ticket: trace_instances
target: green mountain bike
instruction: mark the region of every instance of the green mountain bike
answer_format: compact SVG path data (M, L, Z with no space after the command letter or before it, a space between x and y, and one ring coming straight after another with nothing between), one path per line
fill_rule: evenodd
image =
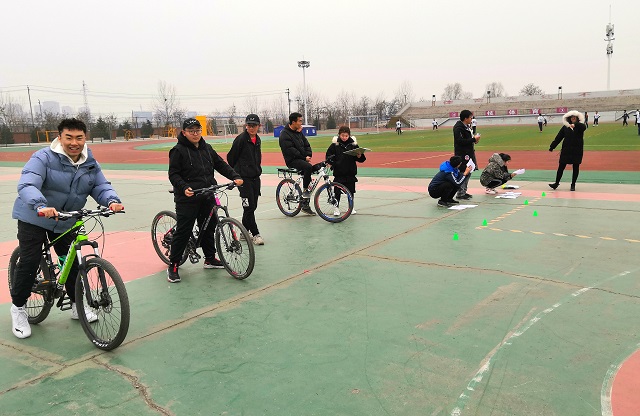
M128 332L130 317L129 301L125 286L120 275L114 266L100 256L97 241L89 239L85 226L87 220L94 219L96 224L92 228L100 227L102 231L101 235L104 243L104 227L99 217L107 217L116 214L108 208L100 207L96 210L83 210L67 212L58 212L58 220L76 219L75 225L52 241L45 243L32 292L25 306L30 324L37 324L45 320L57 299L56 307L65 310L71 309L71 302L63 286L69 277L78 279L75 288L76 306L80 323L89 340L98 348L104 350L113 350L123 342ZM51 247L65 235L70 233L75 234L75 239L66 256L59 256L57 263L52 259ZM13 285L14 275L20 260L20 249L18 246L11 255L8 268L8 280L10 290ZM85 311L85 307L90 308L98 317L97 321L89 323ZM78 262L78 276L68 276L74 261ZM87 245L93 248L93 254L82 255L81 249Z

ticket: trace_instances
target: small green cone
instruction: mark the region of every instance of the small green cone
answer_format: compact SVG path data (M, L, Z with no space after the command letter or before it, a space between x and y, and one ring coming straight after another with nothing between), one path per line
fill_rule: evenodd
M541 195L542 197L546 197L546 193L543 191Z
M453 241L458 241L459 239L458 233L455 233L454 231L453 238L452 237Z
M529 204L528 200L525 199L524 204L524 205L528 205Z
M486 219L484 219L482 223L482 226L487 226L488 224Z
M536 210L533 211L533 216L536 217L538 216L538 214Z

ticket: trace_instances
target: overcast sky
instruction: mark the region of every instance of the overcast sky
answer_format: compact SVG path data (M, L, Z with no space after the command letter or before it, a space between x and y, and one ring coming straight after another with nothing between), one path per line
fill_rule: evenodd
M174 86L183 108L205 114L227 108L233 103L243 110L248 92L256 94L261 108L290 87L293 97L302 90L302 71L295 62L304 58L312 63L306 71L307 87L332 102L342 90L374 98L381 93L391 99L404 81L411 83L415 99L440 97L447 83L458 82L475 97L481 97L490 81L501 82L509 95L515 95L527 83L535 83L548 93L555 93L561 84L565 93L607 90L606 25L609 21L609 4L616 37L611 65L611 89L640 88L640 10L635 2L589 0L565 2L543 0L535 2L491 0L480 1L282 0L189 0L29 1L7 0L2 5L0 92L28 108L26 85L32 86L31 102L54 100L77 109L82 105L82 81L88 85L90 107L94 114L112 112L124 117L132 110L151 110L159 80ZM107 91L121 98L98 96ZM42 91L61 88L61 93Z

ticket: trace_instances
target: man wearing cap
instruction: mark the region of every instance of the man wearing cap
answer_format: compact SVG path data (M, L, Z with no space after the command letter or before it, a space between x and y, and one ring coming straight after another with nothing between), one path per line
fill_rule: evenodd
M229 164L243 179L243 185L239 190L242 201L243 212L242 223L247 230L251 233L254 245L264 245L264 241L259 232L255 217L255 212L257 208L258 199L260 195L261 183L260 176L262 172L261 165L261 140L258 134L257 134L261 125L259 116L255 114L249 114L245 120L245 130L235 138L230 150L227 155L227 160Z
M308 187L311 182L311 175L315 167L310 163L312 155L312 149L307 139L302 132L302 114L295 112L290 114L289 119L289 124L281 132L279 139L279 144L287 167L296 169L303 172L303 195L302 211L310 215L316 215L309 206L310 194Z
M169 151L169 178L174 190L174 200L176 207L177 222L171 246L170 263L167 272L169 283L175 283L180 281L178 270L181 258L188 242L196 219L204 236L201 242L202 250L205 257L204 269L223 268L222 263L214 257L215 253L214 233L216 224L212 220L204 231L202 227L215 201L203 194L194 195L193 189L205 188L217 184L214 175L215 170L239 186L243 184L241 176L232 169L201 136L202 127L199 121L194 118L189 118L184 121L182 130L177 137L178 143Z

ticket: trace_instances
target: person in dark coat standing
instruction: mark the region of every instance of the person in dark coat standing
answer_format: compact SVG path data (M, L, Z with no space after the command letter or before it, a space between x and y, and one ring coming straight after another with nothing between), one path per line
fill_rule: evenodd
M254 245L264 245L264 241L259 231L255 217L255 212L257 208L258 199L261 194L261 139L257 133L261 125L259 116L255 114L249 114L245 120L245 130L239 135L235 139L227 155L227 160L229 164L243 179L243 186L239 188L239 191L242 202L243 212L242 223L247 230L251 233Z
M192 232L194 224L197 220L203 237L201 243L203 253L205 257L204 268L208 269L225 267L215 256L215 248L214 235L216 223L212 220L205 231L201 228L216 201L204 194L195 195L193 190L207 187L217 184L213 173L217 171L227 178L234 181L237 186L243 185L243 181L240 175L233 170L202 137L202 128L200 122L194 118L188 118L183 123L183 128L177 137L178 143L169 151L169 163L168 176L173 187L177 221L171 246L170 259L170 264L167 270L167 278L170 283L181 282L178 270L180 261Z
M467 162L472 159L477 168L477 164L474 146L480 141L480 134L473 135L472 133L471 126L473 115L470 110L463 110L460 114L460 120L456 122L453 128L454 144L454 155L462 157ZM472 199L471 195L467 193L467 189L470 175L466 175L464 181L458 189L456 198L465 200Z
M555 138L551 144L549 150L551 152L563 141L560 154L559 163L555 182L548 185L554 190L558 187L567 164L573 165L573 173L570 191L575 191L575 186L579 173L580 164L582 164L584 143L584 133L586 129L584 122L585 120L583 114L575 110L567 112L563 117L563 125Z
M361 153L357 156L343 154L347 151L359 148L356 138L351 135L350 128L346 126L341 126L338 132L339 134L332 139L332 144L327 148L326 155L327 164L333 168L334 176L334 181L344 185L351 193L355 197L356 190L355 185L357 181L357 166L356 162L361 163L366 160L365 154ZM336 207L334 215L339 216L341 211ZM336 193L336 199L340 200L340 193ZM356 213L355 206L352 211L352 215Z

